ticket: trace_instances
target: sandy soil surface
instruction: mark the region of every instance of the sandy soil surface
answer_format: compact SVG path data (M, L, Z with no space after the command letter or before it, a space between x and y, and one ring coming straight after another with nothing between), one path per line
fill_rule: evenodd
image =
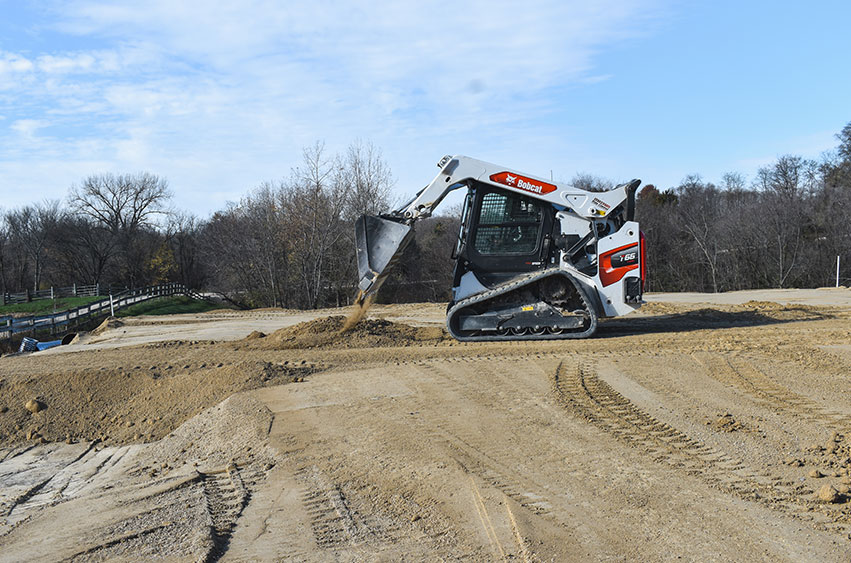
M730 305L743 304L749 301L765 301L786 304L851 307L851 290L844 287L838 288L800 289L776 289L737 291L721 293L653 293L645 294L645 300L652 303L660 302L665 303L703 303L721 305Z
M847 561L851 556L851 306L849 290L737 293L729 302L709 301L714 296L651 295L641 314L604 322L596 338L584 341L461 344L445 337L442 305L375 306L367 320L343 335L338 311L221 313L111 323L74 345L35 354L0 358L0 560L135 560L153 557L190 561L520 560L525 561L696 560L741 561Z

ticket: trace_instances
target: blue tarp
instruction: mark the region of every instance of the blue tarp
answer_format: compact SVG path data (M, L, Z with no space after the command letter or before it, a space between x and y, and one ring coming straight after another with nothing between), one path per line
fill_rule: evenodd
M23 338L18 352L31 352L44 350L64 344L68 344L74 335L69 333L64 339L45 342L41 342L33 338L27 337Z

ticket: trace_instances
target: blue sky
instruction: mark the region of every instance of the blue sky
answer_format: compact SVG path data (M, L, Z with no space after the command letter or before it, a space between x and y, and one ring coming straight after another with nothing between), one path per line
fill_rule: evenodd
M567 180L579 171L618 180L638 177L666 189L693 172L713 181L729 170L752 176L757 168L788 152L814 158L837 145L834 135L851 119L851 36L844 28L851 19L850 2L783 2L561 1L393 2L288 1L188 2L159 1L110 3L91 0L24 3L0 0L0 207L9 208L35 200L64 197L69 187L91 173L149 171L169 178L177 206L205 216L264 181L284 178L300 162L302 147L323 140L330 152L342 151L356 138L376 144L393 171L400 200L429 182L443 153L465 154L538 175Z

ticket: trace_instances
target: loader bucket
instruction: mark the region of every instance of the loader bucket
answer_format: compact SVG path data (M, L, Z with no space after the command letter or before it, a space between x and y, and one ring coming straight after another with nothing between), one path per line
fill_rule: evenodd
M358 286L360 290L357 301L361 302L377 291L391 270L394 260L404 249L410 241L413 232L410 225L379 217L363 215L357 220L355 225L357 260L359 277Z

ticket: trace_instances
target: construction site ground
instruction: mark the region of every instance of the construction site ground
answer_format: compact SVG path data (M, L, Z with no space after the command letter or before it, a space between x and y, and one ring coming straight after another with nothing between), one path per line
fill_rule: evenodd
M648 295L640 313L603 322L592 340L459 344L442 329L445 304L375 305L352 331L340 333L347 310L291 311L272 309L110 320L72 344L42 352L0 358L0 561L186 560L403 561L849 561L851 551L851 289Z

